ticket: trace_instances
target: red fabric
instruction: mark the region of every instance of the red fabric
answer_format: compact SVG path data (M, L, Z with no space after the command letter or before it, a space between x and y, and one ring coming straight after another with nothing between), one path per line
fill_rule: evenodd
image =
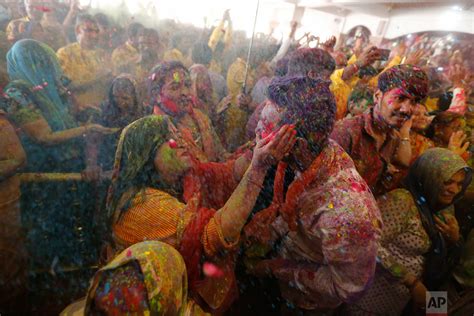
M234 170L235 160L232 160L225 163L197 163L190 173L189 171L184 180L184 192L183 196L186 203L187 203L198 194L200 195L200 206L217 209L223 207L232 194L239 182L234 179Z
M387 167L393 156L398 145L397 142L391 140L388 134L387 139L378 151L376 141L372 135L373 118L371 113L364 113L364 114L338 121L335 126L330 137L338 143L350 156L354 162L357 170L364 179L376 197L387 192L387 190L383 182Z
M199 286L199 282L203 279L201 278L202 264L202 259L204 250L201 239L206 226L215 214L215 210L206 208L199 208L190 223L186 226L180 246L179 252L181 253L186 264L189 285L191 290L195 290Z

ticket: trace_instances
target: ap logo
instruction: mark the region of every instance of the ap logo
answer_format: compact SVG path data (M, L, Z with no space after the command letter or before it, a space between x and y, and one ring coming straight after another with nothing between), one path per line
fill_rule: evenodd
M427 293L426 302L426 315L429 316L447 316L448 306L447 292L441 291L432 291L434 292L429 292Z

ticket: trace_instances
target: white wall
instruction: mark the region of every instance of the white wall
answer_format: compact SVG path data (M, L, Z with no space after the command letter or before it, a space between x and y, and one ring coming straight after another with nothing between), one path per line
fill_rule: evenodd
M423 31L454 31L470 33L474 33L474 11L462 11L454 10L452 5L445 7L436 7L432 8L428 7L411 9L399 9L391 11L388 18L383 18L378 16L359 13L352 13L348 15L342 32L345 33L349 32L354 26L363 25L369 29L374 37L384 36L386 38L394 38L403 35ZM385 26L383 32L379 34L381 23L385 22Z
M354 27L360 25L366 26L371 32L375 36L377 32L378 24L383 20L387 20L376 16L367 14L359 13L350 13L347 17L342 32L346 34Z
M301 20L301 25L296 34L297 39L306 32L310 32L314 35L320 37L321 41L323 41L331 36L335 35L336 36L340 34L341 30L342 23L344 18L335 15L312 9L307 8Z
M458 11L453 9L453 7L439 7L437 8L426 8L408 11L404 10L395 10L391 12L389 24L385 36L387 38L392 38L411 33L423 31L454 31L470 33L474 33L474 11Z

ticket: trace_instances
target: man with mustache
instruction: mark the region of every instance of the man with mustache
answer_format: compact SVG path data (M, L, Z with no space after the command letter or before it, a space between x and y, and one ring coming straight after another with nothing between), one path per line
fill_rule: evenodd
M411 160L410 133L411 123L411 117L416 104L426 97L428 90L428 77L420 68L408 65L400 65L390 68L379 76L378 88L374 94L374 106L371 110L352 118L347 118L337 123L330 137L339 143L352 158L358 171L370 187L375 196L386 193L393 175L397 170L396 166L408 167Z

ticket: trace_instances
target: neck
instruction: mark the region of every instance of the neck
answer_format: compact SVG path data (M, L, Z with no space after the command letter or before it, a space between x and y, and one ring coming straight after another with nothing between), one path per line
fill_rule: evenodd
M90 46L91 45L88 45L81 41L78 41L79 44L82 49L88 50L92 50L95 48Z
M294 154L290 156L289 166L295 171L304 172L310 167L313 162L317 157L314 155L310 153L305 153L307 154Z

